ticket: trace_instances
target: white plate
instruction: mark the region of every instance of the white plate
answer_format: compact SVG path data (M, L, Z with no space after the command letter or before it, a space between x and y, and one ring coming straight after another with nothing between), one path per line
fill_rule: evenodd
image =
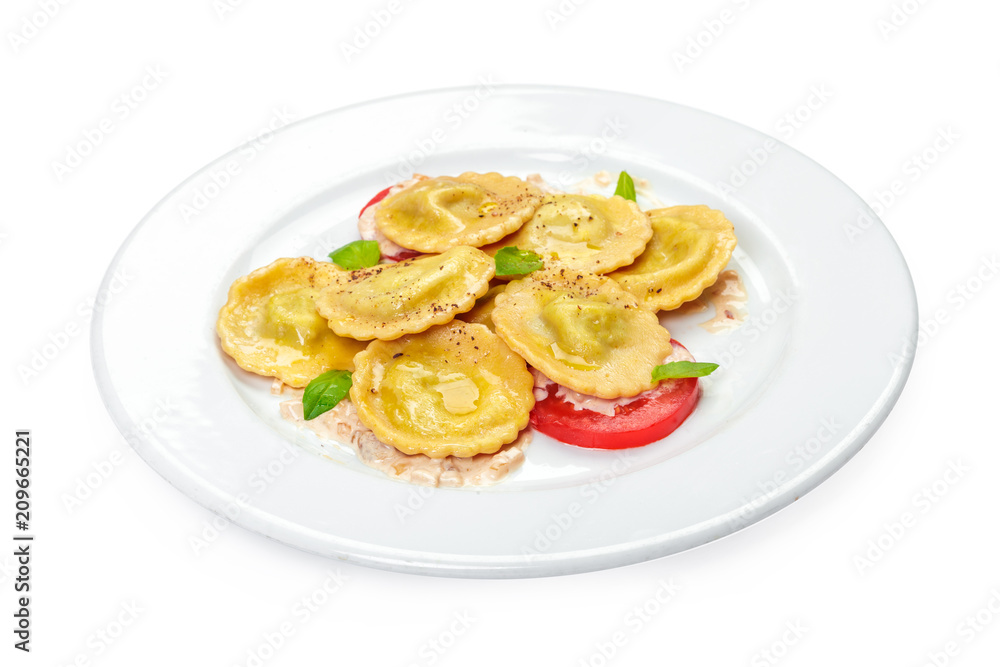
M710 541L752 523L793 501L835 471L869 439L896 401L912 363L917 308L912 283L898 246L860 197L809 158L751 129L699 111L652 99L602 91L518 86L434 91L379 100L310 118L235 150L181 184L153 209L126 240L109 269L102 288L118 292L93 320L93 359L99 388L116 425L151 466L189 497L244 527L305 550L389 570L472 577L540 576L595 570L655 558ZM500 485L482 490L430 490L392 481L358 463L346 448L326 447L327 459L317 454L320 441L280 420L268 380L242 372L221 353L214 331L215 318L232 280L283 255L321 257L355 237L357 210L377 191L414 171L433 175L492 170L520 175L536 172L563 186L602 169L646 178L664 203L702 203L722 210L734 222L740 242L733 260L749 290L750 321L730 334L710 335L696 325L706 314L667 319L668 328L701 360L716 360L725 366L705 382L702 403L682 427L664 441L624 453L576 449L537 435L522 470Z

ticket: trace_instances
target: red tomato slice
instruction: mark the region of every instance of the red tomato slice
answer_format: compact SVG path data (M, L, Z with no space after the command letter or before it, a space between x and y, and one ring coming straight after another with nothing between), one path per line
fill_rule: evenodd
M384 255L385 258L396 262L420 256L422 254L421 252L405 249L394 255Z
M661 381L659 386L645 393L642 398L627 404L615 407L615 416L610 416L584 409L579 411L570 403L556 396L557 385L549 386L549 396L536 404L530 416L532 427L561 442L586 448L619 449L639 447L664 438L676 429L694 410L700 395L697 377ZM675 345L681 345L676 341L671 341Z
M390 191L393 186L389 186L375 195L361 210L358 217L361 217L368 208L384 199L388 195Z

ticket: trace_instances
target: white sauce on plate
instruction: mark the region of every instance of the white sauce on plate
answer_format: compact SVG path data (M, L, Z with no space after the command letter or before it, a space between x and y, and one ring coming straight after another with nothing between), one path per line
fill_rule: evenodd
M731 268L721 272L716 282L711 286L705 289L699 297L670 312L683 315L706 311L710 306L714 308L714 316L698 325L710 333L721 333L735 329L742 325L747 317L747 293L739 273Z
M500 482L524 462L524 449L531 443L532 433L530 427L521 431L516 440L492 454L481 454L466 458L450 456L435 460L422 454L408 455L381 441L358 418L355 406L348 400L343 400L331 410L311 420L304 420L300 390L290 390L297 396L280 404L282 417L295 425L309 429L322 439L349 445L362 463L402 481L433 487L485 486Z

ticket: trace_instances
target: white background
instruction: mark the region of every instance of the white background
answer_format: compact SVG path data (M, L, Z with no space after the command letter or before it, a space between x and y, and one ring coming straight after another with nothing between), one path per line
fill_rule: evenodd
M315 1L142 3L106 0L75 3L11 0L3 10L0 273L4 289L2 437L8 441L0 516L12 513L13 431L33 429L33 653L12 649L13 557L0 550L2 664L160 664L253 665L325 664L764 665L994 664L1000 649L1000 544L996 515L1000 494L996 420L996 275L989 262L1000 244L995 206L1000 8L989 2L719 0L710 3L511 0L486 6L459 0L408 0L364 47L348 58L343 48L388 0L337 5ZM542 580L462 581L393 574L340 564L293 550L230 525L197 554L189 540L211 534L212 515L178 493L131 452L103 409L90 370L88 305L116 248L144 214L180 180L265 128L279 114L302 118L340 106L406 91L475 83L484 75L503 83L568 84L640 93L712 111L783 139L830 169L872 204L884 203L883 218L907 257L919 296L923 334L911 378L895 410L862 452L819 488L760 524L693 551L617 570ZM69 173L55 166L107 117L111 132ZM64 344L37 375L18 373L36 351L55 339ZM146 84L126 118L116 98ZM319 593L331 570L345 581L333 595ZM296 604L312 595L322 602L307 617ZM663 580L677 589L665 604L655 598ZM915 170L911 158L926 151L934 163ZM290 629L275 652L265 642ZM67 495L90 495L68 509ZM797 128L782 119L798 112Z

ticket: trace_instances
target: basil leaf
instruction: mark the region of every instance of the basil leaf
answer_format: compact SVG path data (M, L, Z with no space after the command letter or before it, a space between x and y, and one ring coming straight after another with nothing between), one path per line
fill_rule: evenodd
M369 241L359 240L348 244L333 251L328 255L333 263L347 270L356 270L377 265L381 257L380 249L377 241Z
M634 183L631 177L626 171L622 171L620 174L616 190L614 194L632 201L636 201L636 193Z
M352 385L352 377L350 372L343 370L332 370L315 377L306 387L302 398L304 419L311 420L330 410L346 397Z
M690 378L707 376L717 369L720 365L714 363L702 362L677 361L656 366L652 371L652 380L657 381L668 379Z
M514 246L507 246L498 251L494 257L497 276L518 275L526 275L543 267L542 257L529 250L521 250Z

